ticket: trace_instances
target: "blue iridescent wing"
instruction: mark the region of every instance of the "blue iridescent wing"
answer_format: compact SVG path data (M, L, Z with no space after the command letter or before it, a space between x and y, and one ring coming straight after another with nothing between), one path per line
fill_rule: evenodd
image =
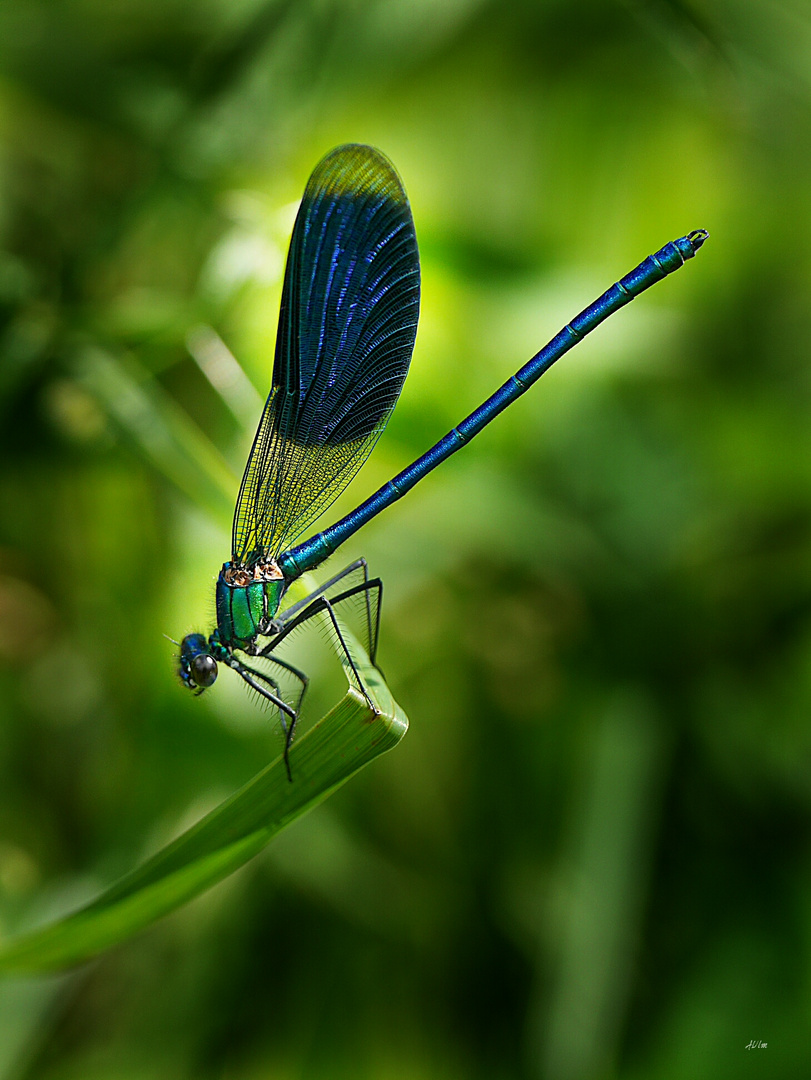
M310 176L293 230L284 279L272 385L246 467L235 511L232 540L232 560L240 566L280 554L337 496L363 464L385 426L399 396L410 363L419 313L419 258L412 217L405 191L389 159L372 147L352 144L338 147L325 156Z

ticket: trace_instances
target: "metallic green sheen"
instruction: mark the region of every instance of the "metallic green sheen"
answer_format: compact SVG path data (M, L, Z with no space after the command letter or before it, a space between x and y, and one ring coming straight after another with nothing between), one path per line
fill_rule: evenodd
M269 618L273 618L276 614L278 610L287 585L286 579L281 579L267 581L263 582L266 600L266 613Z
M246 586L231 585L224 579L224 571L220 572L216 588L216 604L219 639L225 646L238 647L255 639L266 617L272 618L278 610L287 583L284 579L254 581Z
M257 635L265 613L264 581L255 581L246 586L231 585L225 582L222 571L217 581L216 594L217 620L221 643L230 646L239 646L240 643L252 641Z

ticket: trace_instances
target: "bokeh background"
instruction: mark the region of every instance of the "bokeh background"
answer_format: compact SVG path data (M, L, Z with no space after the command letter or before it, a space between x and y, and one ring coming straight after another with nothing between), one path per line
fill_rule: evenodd
M387 434L334 513L344 512L440 437L611 282L669 239L701 226L712 234L698 258L603 326L472 444L344 548L343 562L362 553L386 582L380 662L412 725L408 737L226 883L94 964L63 978L0 983L0 1080L318 1080L790 1078L811 1074L811 363L811 16L803 0L355 0L3 0L0 21L0 906L6 934L78 903L142 859L257 772L280 748L274 725L228 673L199 701L176 682L171 637L211 626L213 580L227 552L233 498L270 375L283 261L297 200L318 157L340 141L373 142L396 162L412 201L423 261L423 312L412 371ZM320 716L341 687L302 633L298 657L315 675L309 715Z

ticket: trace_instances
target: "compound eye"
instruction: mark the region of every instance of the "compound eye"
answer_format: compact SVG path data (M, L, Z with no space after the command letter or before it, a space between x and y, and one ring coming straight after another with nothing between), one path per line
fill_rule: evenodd
M213 657L207 654L202 654L197 656L191 661L190 668L190 674L192 679L196 685L202 688L210 687L216 680L218 672L218 666Z

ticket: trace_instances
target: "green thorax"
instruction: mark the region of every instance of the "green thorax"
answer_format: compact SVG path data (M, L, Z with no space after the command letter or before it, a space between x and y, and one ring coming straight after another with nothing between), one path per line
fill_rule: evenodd
M264 632L268 622L276 615L288 583L274 563L261 563L251 568L233 567L230 562L224 564L219 575L216 588L216 606L219 637L223 645L233 648L241 648L253 641L259 633Z

